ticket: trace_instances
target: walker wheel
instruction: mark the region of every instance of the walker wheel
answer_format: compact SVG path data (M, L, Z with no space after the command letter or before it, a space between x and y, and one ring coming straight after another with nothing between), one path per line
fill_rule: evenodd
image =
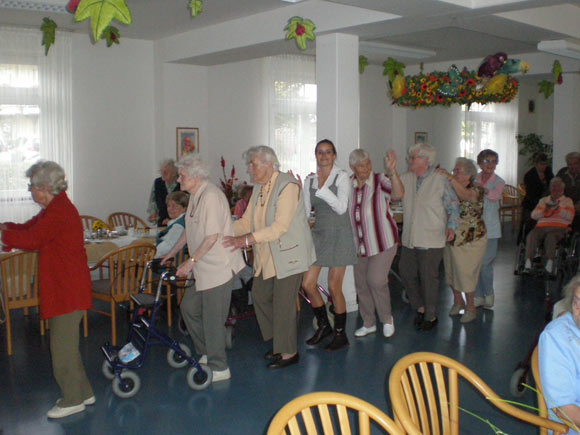
M326 302L325 306L326 308L328 320L331 327L334 328L334 309L333 305L329 302ZM313 320L313 326L314 330L318 330L318 323L316 317L314 317Z
M233 348L234 332L234 327L232 326L226 326L225 342L226 348L228 350Z
M136 395L140 388L141 383L139 376L135 372L126 370L119 375L121 380L117 377L113 380L112 385L113 392L119 397L124 399L132 397Z
M198 371L198 369L194 366L189 369L187 375L187 382L190 388L197 391L200 391L208 388L212 381L213 376L211 368L210 369L208 365L200 364L202 371Z
M102 368L102 372L105 378L109 380L113 380L115 378L115 374L112 367L111 366L107 360L106 359L103 361Z
M524 375L526 368L521 367L516 369L512 375L510 381L509 390L513 397L519 398L523 397L526 391L526 387L521 384L528 383L528 374L525 374L525 378Z
M189 363L188 359L183 356L178 352L171 348L167 351L167 361L170 366L174 368L183 368ZM189 357L191 357L191 351L189 347L182 343L178 343L184 353Z

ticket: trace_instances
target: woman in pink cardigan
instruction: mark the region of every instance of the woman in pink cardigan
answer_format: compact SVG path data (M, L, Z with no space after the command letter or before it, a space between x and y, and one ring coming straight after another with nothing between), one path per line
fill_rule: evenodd
M29 190L33 199L42 209L35 217L23 224L9 223L0 223L0 240L5 249L19 249L29 251L39 251L39 271L40 309L41 319L49 319L51 356L54 376L61 390L61 397L47 414L48 418L62 418L85 410L86 405L92 405L96 401L82 362L79 350L79 327L84 311L92 307L91 287L90 276L84 244L82 223L77 210L66 195L67 183L63 169L56 162L40 161L29 168L25 175L30 178Z

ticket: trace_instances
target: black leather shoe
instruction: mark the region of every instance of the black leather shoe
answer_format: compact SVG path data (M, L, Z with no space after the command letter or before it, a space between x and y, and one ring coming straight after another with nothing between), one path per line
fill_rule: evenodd
M341 349L345 348L349 346L349 342L345 330L339 332L335 331L332 340L325 348L326 351L337 351Z
M279 358L280 358L280 354L276 353L276 354L273 353L273 349L268 350L264 356L264 360L265 359L269 361L274 361Z
M333 330L328 323L322 327L319 327L314 334L310 339L306 340L307 345L314 345L318 344L325 338L333 333Z
M420 326L424 321L425 314L417 311L414 320L414 326L417 328L421 327Z
M282 358L280 354L276 354L278 357L266 366L271 369L275 369L284 368L291 365L296 364L299 362L299 354L298 351L295 355L289 358L285 359Z
M435 318L431 320L424 320L421 324L418 329L421 331L429 331L433 329L436 325L439 319Z

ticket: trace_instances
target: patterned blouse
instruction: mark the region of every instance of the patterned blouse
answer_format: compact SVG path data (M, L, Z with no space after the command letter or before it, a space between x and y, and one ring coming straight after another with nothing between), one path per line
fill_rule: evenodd
M464 200L460 200L460 219L455 239L449 244L453 246L461 246L479 239L486 235L486 227L483 218L484 188L480 186L476 186L470 185L469 188L476 191L478 194L477 202L473 202Z

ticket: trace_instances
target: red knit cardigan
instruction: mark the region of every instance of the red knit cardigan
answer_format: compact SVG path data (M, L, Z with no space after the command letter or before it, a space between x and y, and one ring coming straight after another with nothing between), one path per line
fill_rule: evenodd
M6 223L7 230L2 231L2 242L6 247L39 252L39 282L41 318L46 319L80 310L92 308L91 282L84 242L82 223L77 210L64 191L54 197L47 207L30 220L22 224Z

